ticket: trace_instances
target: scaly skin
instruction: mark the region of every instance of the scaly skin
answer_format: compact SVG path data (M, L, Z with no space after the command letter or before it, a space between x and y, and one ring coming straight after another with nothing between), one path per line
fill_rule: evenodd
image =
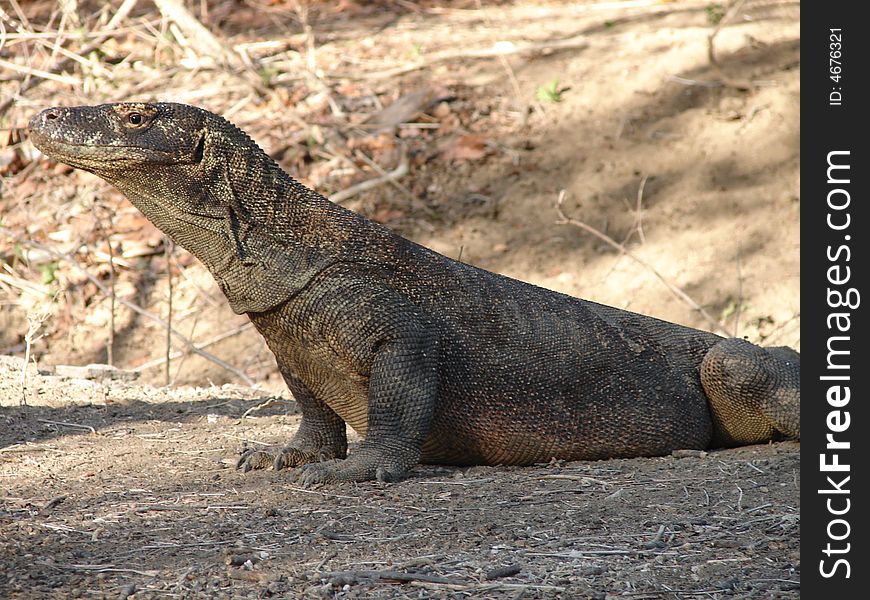
M238 462L241 469L300 467L299 478L306 485L342 480L396 479L418 462L460 464L530 464L555 458L569 460L664 455L676 449L757 443L799 436L799 355L788 348L768 349L553 292L451 260L334 204L288 177L249 137L221 117L198 108L177 104L117 103L102 106L46 109L31 121L31 138L40 151L56 160L92 172L119 188L153 223L208 266L236 313L247 313L268 344L302 411L302 425L286 447L275 451L247 451ZM348 457L345 422L366 438Z

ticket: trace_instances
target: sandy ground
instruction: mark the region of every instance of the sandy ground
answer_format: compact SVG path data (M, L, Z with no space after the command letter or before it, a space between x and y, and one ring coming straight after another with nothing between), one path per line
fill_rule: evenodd
M135 592L135 598L248 598L281 597L365 598L640 598L799 598L799 443L786 443L659 458L547 464L535 467L418 467L401 483L337 485L311 490L295 486L289 472L241 472L233 469L240 447L285 439L298 423L292 402L271 405L243 419L239 417L263 400L243 387L161 389L115 381L42 376L30 369L27 388L39 398L38 406L0 406L0 550L7 559L0 583L4 597L112 597ZM14 398L21 364L8 359L0 364L0 394Z

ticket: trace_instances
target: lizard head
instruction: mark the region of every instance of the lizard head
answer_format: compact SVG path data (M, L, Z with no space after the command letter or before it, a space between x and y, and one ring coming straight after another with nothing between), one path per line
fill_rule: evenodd
M202 160L204 152L207 112L177 104L126 102L94 106L58 107L45 109L30 120L29 127L32 142L39 150L53 159L91 172L110 181L116 178L118 173L129 173L131 169L146 167L196 164Z
M261 312L275 306L303 286L323 266L326 254L315 240L320 219L330 202L291 179L249 136L222 117L199 108L183 104L126 102L91 106L49 108L36 115L29 123L31 142L51 159L91 172L117 187L149 220L181 246L193 253L212 271L236 312Z

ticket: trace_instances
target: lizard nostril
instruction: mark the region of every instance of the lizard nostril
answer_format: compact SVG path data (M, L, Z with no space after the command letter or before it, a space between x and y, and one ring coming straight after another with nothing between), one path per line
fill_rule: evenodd
M45 119L48 120L54 120L58 118L60 116L55 112L50 112L45 115Z

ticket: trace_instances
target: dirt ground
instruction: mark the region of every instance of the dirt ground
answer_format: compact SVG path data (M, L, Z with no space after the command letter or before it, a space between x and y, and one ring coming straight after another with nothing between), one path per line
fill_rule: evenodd
M39 406L0 406L0 491L0 549L6 561L0 580L0 596L25 598L114 597L135 591L135 598L252 598L275 597L367 598L723 598L799 598L799 443L786 443L659 458L547 464L535 467L418 467L401 483L336 485L313 490L296 487L287 472L259 471L245 474L232 468L243 441L251 445L284 439L299 422L291 404L274 404L242 420L240 415L263 400L249 390L230 385L209 389L135 387L113 381L40 376L31 370L29 384L40 398ZM21 362L8 358L0 364L0 394L15 397Z
M308 14L285 1L186 3L220 40L255 64L249 71L207 64L190 31L171 26L151 3L139 2L100 46L17 97L19 69L0 79L0 102L15 97L0 124L0 231L0 597L261 598L787 598L800 596L799 442L656 458L542 465L531 468L420 466L405 481L300 489L287 472L240 473L233 468L240 447L287 440L299 419L262 340L227 306L207 272L182 250L167 255L162 238L119 194L94 177L38 159L22 132L28 118L46 106L142 98L190 102L229 115L302 182L333 195L408 165L406 173L342 202L451 257L559 291L767 345L800 347L799 188L800 45L798 3L749 0L717 30L718 3L685 1L579 2L311 2ZM0 60L50 72L57 38L77 53L85 41L57 35L74 24L46 0L4 14ZM104 31L112 12L100 13L103 3L78 2L84 32ZM71 373L60 366L107 362L111 328L113 372ZM167 382L164 329L171 297L174 337ZM708 58L708 37L715 31L716 67ZM629 256L588 230L609 235ZM22 369L27 348L35 365Z

